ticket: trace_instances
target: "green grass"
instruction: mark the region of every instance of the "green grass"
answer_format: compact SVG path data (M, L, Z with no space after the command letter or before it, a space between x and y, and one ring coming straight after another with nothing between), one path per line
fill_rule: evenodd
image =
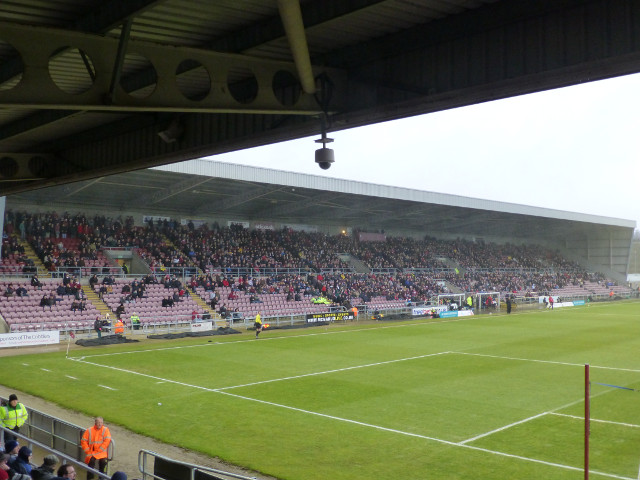
M196 339L72 350L73 361L60 354L22 355L2 359L2 383L85 413L104 416L107 422L120 424L141 433L285 479L524 479L583 479L584 363L591 364L592 393L591 478L637 478L640 462L640 393L595 384L601 382L640 390L640 303L618 303L533 312L437 321L420 321L286 331L267 330L257 342L248 335L209 339Z

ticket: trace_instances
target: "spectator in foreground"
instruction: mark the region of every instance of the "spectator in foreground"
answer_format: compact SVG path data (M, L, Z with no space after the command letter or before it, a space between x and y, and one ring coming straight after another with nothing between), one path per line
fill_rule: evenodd
M17 456L14 460L9 463L9 467L14 470L18 473L29 475L31 474L32 467L30 461L32 455L32 451L26 446L22 446L19 451Z
M0 480L9 480L9 467L7 463L9 457L8 455L4 453L0 453Z
M55 478L55 468L59 461L58 456L51 454L44 457L43 464L39 467L32 470L31 474L32 480L50 480Z
M62 464L58 469L57 473L57 477L60 478L72 480L75 480L76 476L76 472L74 466L70 464Z
M8 456L7 462L9 463L17 457L18 452L19 448L19 444L17 440L11 440L6 442L4 446L5 452Z

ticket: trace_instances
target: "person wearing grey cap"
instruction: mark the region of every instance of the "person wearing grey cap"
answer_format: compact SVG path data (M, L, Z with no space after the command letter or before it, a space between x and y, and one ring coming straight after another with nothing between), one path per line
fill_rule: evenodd
M45 456L43 460L43 464L39 467L32 470L31 472L31 476L33 480L49 480L55 477L55 468L59 461L58 457L54 454L50 454Z

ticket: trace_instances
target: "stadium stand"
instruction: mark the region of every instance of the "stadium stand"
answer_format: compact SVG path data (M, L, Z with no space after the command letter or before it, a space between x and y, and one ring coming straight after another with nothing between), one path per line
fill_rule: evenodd
M559 253L540 246L487 243L483 241L424 239L371 235L376 241L361 241L356 233L352 236L282 230L249 230L237 225L229 227L181 225L174 221L165 221L136 226L131 217L122 220L107 217L51 213L35 214L8 211L5 216L5 232L0 270L6 277L0 283L0 290L24 288L26 295L7 294L0 297L0 313L12 331L45 329L72 330L91 330L95 318L107 311L122 318L128 325L131 314L138 314L143 325L200 319L206 310L224 317L252 318L259 311L264 317L324 312L334 305L348 310L353 305L366 306L371 310L389 310L405 308L409 304L432 302L439 294L493 291L514 297L531 298L551 294L565 298L630 296L631 290L608 279L601 273L589 271ZM112 248L125 249L140 259L144 271L125 275L121 267L105 253ZM42 269L25 254L25 248L35 251L45 269L56 278L43 280L42 291L29 284L30 275ZM82 284L78 297L58 288L75 274ZM141 284L145 286L144 295L131 295L131 288ZM100 298L86 299L84 288L94 290ZM105 285L104 278L112 278L112 285ZM313 303L317 297L327 298L321 303ZM74 302L82 304L82 308L74 308Z

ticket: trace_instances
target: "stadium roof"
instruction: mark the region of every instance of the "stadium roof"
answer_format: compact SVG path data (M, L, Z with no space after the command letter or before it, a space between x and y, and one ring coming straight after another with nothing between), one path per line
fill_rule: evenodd
M565 243L568 237L585 236L595 229L612 228L634 229L633 221L423 191L203 160L102 177L97 179L12 195L8 206L33 205L43 208L102 211L107 215L122 211L179 218L203 219L220 218L238 221L332 226L338 228L356 227L389 231L415 231L424 234L456 236L466 235L486 237L515 237Z
M83 180L317 134L323 129L333 131L636 72L640 69L640 2L614 0L153 0L0 0L0 195Z

